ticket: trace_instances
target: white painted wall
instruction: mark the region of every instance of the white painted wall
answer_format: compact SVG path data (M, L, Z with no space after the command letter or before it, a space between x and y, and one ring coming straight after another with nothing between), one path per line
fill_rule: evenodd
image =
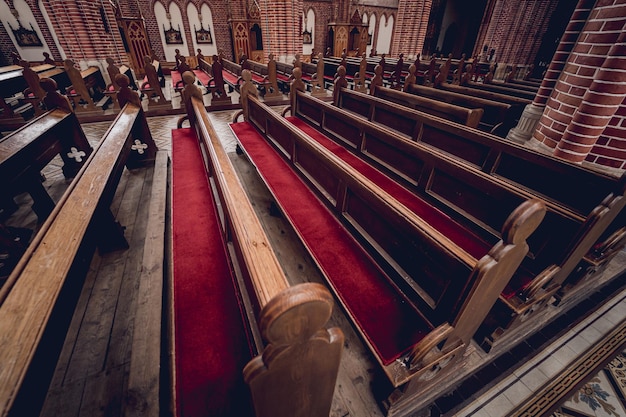
M23 27L29 30L35 30L43 46L19 46L16 40L12 29L18 29L19 25L18 20L13 15L6 1L0 0L0 19L13 43L15 50L23 60L30 61L41 61L44 59L43 52L51 53L30 8L24 0L14 0L14 6L18 13L19 21Z
M379 23L378 36L376 47L377 55L381 55L383 53L389 55L393 30L394 22L393 16L387 17L383 15Z
M308 30L311 34L312 39L313 43L311 44L303 44L303 55L310 55L314 46L315 32L315 14L313 9L309 9L306 15L306 22L305 24L304 14L302 24L303 31ZM319 52L324 52L322 51L316 51Z
M373 14L369 16L368 32L372 37L373 40L374 36L376 28L376 16L377 15ZM366 53L369 58L370 53L374 46L373 41L371 45L367 45L366 49ZM363 20L364 23L368 23L367 17L364 13Z
M175 49L179 49L182 55L189 56L190 54L185 35L184 30L181 11L175 3L170 3L171 27L182 32L181 33L183 44L167 44L165 40L164 26L166 30L170 29L170 22L167 18L164 6L160 2L156 2L154 8L155 16L158 24L160 36L164 51L166 61L171 62L175 62Z
M209 57L217 54L217 49L212 14L210 7L205 3L202 4L200 11L202 22L200 22L200 18L197 9L193 3L189 3L187 7L187 14L189 17L189 26L192 31L193 45L193 49L190 53L190 55L197 55L197 49L200 48L204 56ZM196 37L195 30L200 30L202 26L206 30L210 30L213 43L209 44L205 43L198 44Z

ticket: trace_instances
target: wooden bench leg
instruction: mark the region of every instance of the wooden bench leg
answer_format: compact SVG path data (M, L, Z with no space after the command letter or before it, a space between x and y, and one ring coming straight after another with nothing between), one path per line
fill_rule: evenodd
M55 203L50 196L43 185L39 173L39 172L31 174L28 179L26 179L28 193L30 194L33 200L32 209L36 213L39 222L43 222L49 215L55 207Z
M129 245L124 235L125 228L120 223L116 221L114 216L108 207L100 210L96 219L97 224L95 226L96 240L98 247L100 253L106 253L118 250L128 249Z
M19 206L15 202L13 198L9 196L3 196L0 201L0 219L5 219L18 210Z

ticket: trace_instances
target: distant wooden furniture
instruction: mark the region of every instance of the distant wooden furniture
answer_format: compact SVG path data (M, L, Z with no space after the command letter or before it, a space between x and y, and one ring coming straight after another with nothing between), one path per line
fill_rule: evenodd
M4 202L11 202L14 195L26 191L30 193L33 199L33 208L42 222L53 209L55 204L47 193L41 182L40 172L55 156L60 155L64 163L63 172L67 179L76 175L92 151L92 147L88 142L82 130L75 114L67 110L57 109L45 113L29 122L24 126L8 135L0 141L0 175L3 179L2 193L0 199Z
M156 149L151 137L141 108L128 104L120 113L98 147L86 162L31 243L22 261L17 265L0 293L0 363L13 365L0 368L0 415L37 415L44 397L38 390L46 390L65 336L95 245L99 246L101 250L128 247L121 227L117 225L109 208L124 166L135 167L154 161ZM21 392L21 388L28 389L27 393Z
M144 56L144 70L146 75L139 89L141 93L147 95L149 104L156 98L154 105L160 106L167 105L167 101L162 91L156 65L149 56ZM156 63L160 69L160 65L157 60Z
M79 112L92 111L98 110L94 103L92 98L85 84L81 71L76 68L74 62L68 58L64 62L64 67L67 74L72 85L65 90L68 96L72 101L74 105L75 111Z

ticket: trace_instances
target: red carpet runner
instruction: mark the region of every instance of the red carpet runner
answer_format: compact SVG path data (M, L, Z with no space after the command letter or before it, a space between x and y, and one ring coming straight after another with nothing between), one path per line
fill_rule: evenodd
M431 328L413 307L395 289L373 261L299 178L296 174L256 130L250 123L230 124L241 144L261 173L273 194L318 263L338 296L346 306L383 362L388 365L421 340Z
M251 416L248 387L243 383L242 370L251 357L229 261L220 232L212 196L210 192L195 132L190 129L177 129L172 131L172 212L175 348L175 387L177 398L175 405L178 417L196 417Z

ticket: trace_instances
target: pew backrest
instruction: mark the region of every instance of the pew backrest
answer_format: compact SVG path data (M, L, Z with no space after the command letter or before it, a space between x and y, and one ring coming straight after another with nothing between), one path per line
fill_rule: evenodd
M339 107L350 109L356 112L359 107L364 109L370 107L366 103L374 103L374 119L385 116L377 113L384 113L388 119L383 123L388 126L401 129L397 123L404 119L405 124L409 114L414 112L406 112L404 108L408 108L442 118L450 122L459 123L477 129L484 113L483 108L469 108L443 102L437 100L410 94L384 87L376 87L374 96L362 94L355 95L349 94L347 89L343 89L340 98ZM398 120L393 120L393 113L404 113ZM392 103L400 104L401 106L390 105ZM410 132L406 131L402 132L412 134L414 130ZM367 116L363 111L358 113ZM358 101L363 103L359 106Z
M472 96L457 94L443 90L439 88L434 88L413 84L404 87L407 93L430 98L459 106L469 108L480 108L485 111L481 119L480 129L486 131L492 131L499 128L501 124L511 128L515 120L520 114L514 114L511 104L509 104Z

